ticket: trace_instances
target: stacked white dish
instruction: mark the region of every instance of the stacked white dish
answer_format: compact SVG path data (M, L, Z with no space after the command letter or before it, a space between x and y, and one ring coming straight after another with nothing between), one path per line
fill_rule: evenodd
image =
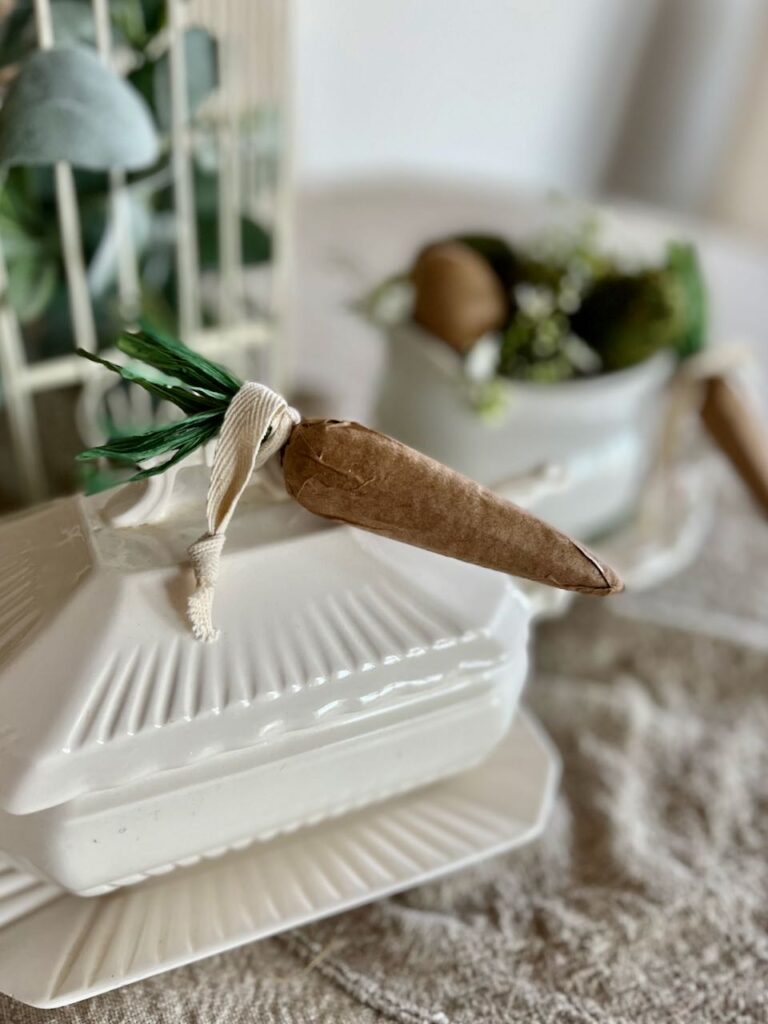
M183 614L189 582L183 569L186 548L199 532L207 474L202 466L181 474L171 507L160 521L138 527L111 526L116 510L136 493L132 487L112 495L61 500L5 524L0 532L0 560L5 594L0 616L0 850L15 866L81 895L92 895L344 812L466 769L484 758L503 737L512 719L527 669L527 638L532 605L513 581L500 575L315 519L292 503L275 503L254 483L231 526L215 610L224 633L218 643L204 646L192 638Z

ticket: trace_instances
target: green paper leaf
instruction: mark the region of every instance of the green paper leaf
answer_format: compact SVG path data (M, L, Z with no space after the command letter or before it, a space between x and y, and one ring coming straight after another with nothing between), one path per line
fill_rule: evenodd
M141 470L128 479L132 482L143 480L164 473L167 469L181 461L204 444L211 440L216 431L205 432L201 432L199 436L194 436L186 443L181 445L168 460L159 465Z
M173 402L191 414L184 420L129 436L112 437L106 444L89 449L76 457L81 461L107 458L121 463L141 464L168 454L170 458L158 465L142 469L130 479L138 480L159 474L204 444L218 433L231 399L241 383L223 368L192 351L176 340L144 331L122 334L117 347L131 357L140 360L163 374L178 380L180 384L157 381L129 367L122 367L102 357L79 350L80 354L116 373L125 380L140 385L156 397Z
M131 358L144 362L166 375L194 388L199 388L231 398L243 383L225 369L200 355L178 341L143 330L122 335L117 344L118 349Z
M136 384L159 399L173 403L188 414L196 414L200 412L220 411L224 415L228 402L219 395L200 389L189 389L161 381L153 380L129 367L114 363L97 354L78 349L78 354L91 361L100 364L118 375L127 382Z
M211 411L196 414L178 422L153 428L127 437L111 438L105 445L93 447L81 453L76 457L78 461L88 461L100 458L108 458L118 461L134 464L160 456L186 446L195 441L197 447L217 432L223 418L222 411Z
M216 41L204 28L192 27L186 30L184 37L188 112L191 117L205 100L219 85L218 53ZM172 122L170 71L170 56L166 52L154 65L152 84L154 101L153 106L161 129L168 131Z
M75 48L56 48L36 52L27 59L12 84L0 113L0 165L46 165L61 161L92 170L103 170L113 167L137 169L151 165L158 156L159 146L149 111L138 93L89 50Z

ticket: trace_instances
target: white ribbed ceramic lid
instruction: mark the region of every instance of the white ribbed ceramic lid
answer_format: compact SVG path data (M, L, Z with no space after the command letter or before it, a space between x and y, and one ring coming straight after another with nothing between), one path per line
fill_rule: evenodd
M271 503L255 485L245 494L230 528L216 597L215 616L223 636L211 646L193 640L184 616L189 577L181 568L187 547L201 531L205 481L178 493L172 513L156 525L118 529L104 524L104 508L125 499L120 495L62 499L0 527L0 805L12 813L29 813L92 792L270 740L289 730L315 728L462 691L493 671L525 645L530 608L520 590L506 577L344 527L327 525L291 502Z

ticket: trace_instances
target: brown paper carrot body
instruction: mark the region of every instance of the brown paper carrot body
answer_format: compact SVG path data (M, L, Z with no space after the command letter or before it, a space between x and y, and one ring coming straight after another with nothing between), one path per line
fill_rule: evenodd
M296 425L283 451L283 470L288 493L313 514L350 524L417 547L563 589L601 596L619 592L624 587L617 575L579 544L547 524L471 480L391 438L355 423L326 420L309 420Z
M748 396L724 376L715 376L707 381L704 401L701 411L702 421L713 439L731 462L760 505L764 513L768 516L768 432Z

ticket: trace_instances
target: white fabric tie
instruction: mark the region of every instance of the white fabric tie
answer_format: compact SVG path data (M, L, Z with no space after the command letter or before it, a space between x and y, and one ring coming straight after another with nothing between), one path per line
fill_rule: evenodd
M662 429L659 460L663 467L668 467L674 460L680 447L685 421L701 406L705 382L712 377L734 373L751 362L751 354L744 346L735 344L723 345L712 345L693 355L681 363L671 381Z
M640 533L653 538L658 532L658 522L663 521L664 511L668 506L670 483L682 450L686 431L693 415L697 413L703 400L705 382L712 377L736 373L751 361L751 354L744 346L735 344L709 346L684 360L678 367L671 381L667 392L656 452L649 470L639 515Z
M285 444L300 416L281 396L264 385L247 381L236 393L226 412L216 446L207 498L207 531L188 549L197 587L188 600L188 615L194 635L199 641L214 642L220 634L214 626L212 616L214 594L227 527L251 475Z

